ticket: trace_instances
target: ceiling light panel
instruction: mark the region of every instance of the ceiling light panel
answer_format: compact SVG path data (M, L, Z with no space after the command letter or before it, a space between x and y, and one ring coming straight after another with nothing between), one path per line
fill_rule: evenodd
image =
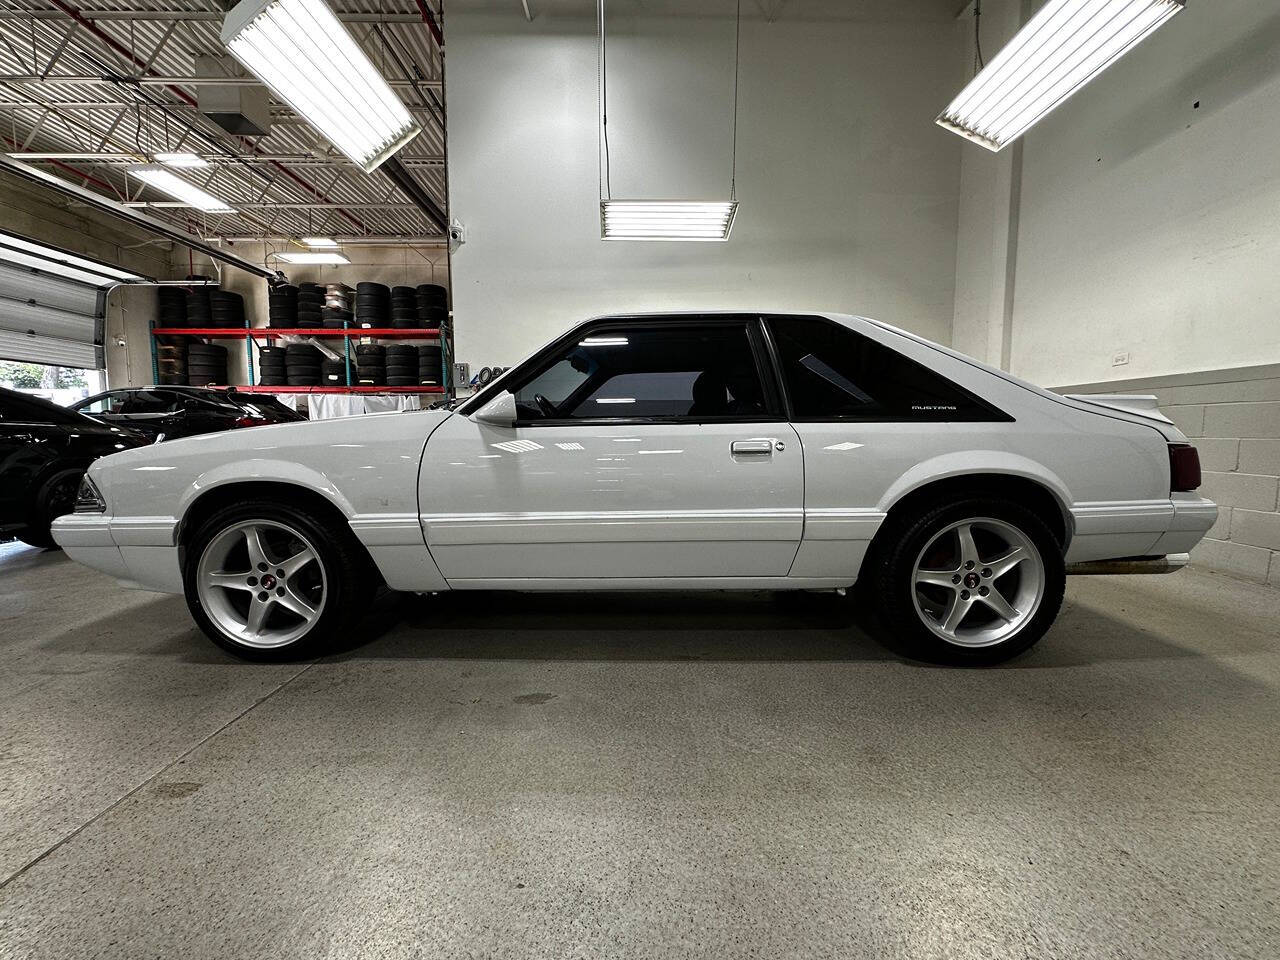
M285 252L278 254L278 259L287 263L298 264L325 265L336 265L347 264L351 261L342 254L335 252Z
M164 167L158 166L131 167L129 173L151 186L181 202L207 213L233 213L237 211L213 195L183 179Z
M996 152L1004 148L1181 10L1185 0L1050 0L964 89L938 118L937 123Z
M220 37L232 55L349 158L369 173L421 132L404 105L323 0L243 0L226 15Z
M173 153L157 153L152 156L156 161L167 166L179 168L201 168L209 166L209 162L196 154L188 152L175 152Z
M303 237L301 242L313 248L336 248L338 245L335 239L325 237Z
M601 218L602 240L683 241L727 242L736 215L737 201L679 201L605 200L601 203Z

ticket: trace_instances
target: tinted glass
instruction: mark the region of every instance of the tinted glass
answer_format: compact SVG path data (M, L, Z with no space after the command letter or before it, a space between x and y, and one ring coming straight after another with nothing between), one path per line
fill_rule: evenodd
M28 396L15 392L5 391L0 396L0 415L6 421L48 424L64 424L75 425L88 423L78 413L68 410L42 398Z
M673 325L628 328L613 326L586 335L515 392L519 419L523 421L570 419L628 418L736 419L761 417L766 413L764 394L745 324Z
M957 421L1001 419L1001 417L957 385L894 350L831 321L820 318L770 318L769 323L781 361L794 415L802 419L820 419L912 421Z
M77 405L74 409L82 413L91 415L113 413L120 413L127 396L127 391L113 391Z

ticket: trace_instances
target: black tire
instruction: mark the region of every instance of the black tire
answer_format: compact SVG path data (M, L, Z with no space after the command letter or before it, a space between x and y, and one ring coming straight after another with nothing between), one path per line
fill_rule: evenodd
M1001 663L1024 652L1041 639L1058 615L1065 587L1065 570L1062 546L1041 517L1019 504L1001 499L974 498L932 505L911 517L891 518L878 534L859 581L872 590L860 589L859 595L873 597L886 644L907 655L931 662L977 666ZM950 525L977 518L998 520L1020 532L1033 545L1044 571L1044 583L1035 611L1014 633L988 646L965 646L945 640L925 623L926 614L917 609L915 579L916 561L928 544ZM984 616L989 608L981 602L978 616ZM974 584L982 584L979 575Z
M401 376L388 374L386 378L386 386L409 387L418 385L418 377L415 375L407 375Z
M313 374L301 375L291 374L286 377L286 385L291 386L321 386L319 371Z
M292 505L284 501L262 499L235 504L212 514L195 532L187 548L184 570L184 588L189 609L197 625L218 646L239 658L260 662L278 662L312 657L324 652L334 639L345 636L368 606L376 583L376 575L366 554L347 526L324 515ZM301 533L315 550L328 587L318 619L307 633L287 645L268 649L247 646L222 630L210 617L202 605L196 583L200 557L214 537L228 527L247 520L259 520L286 524Z
M71 513L74 508L76 495L84 469L71 469L59 472L48 479L40 490L36 497L31 521L27 528L17 534L17 539L31 546L52 549L59 548L51 534L51 524L56 517Z

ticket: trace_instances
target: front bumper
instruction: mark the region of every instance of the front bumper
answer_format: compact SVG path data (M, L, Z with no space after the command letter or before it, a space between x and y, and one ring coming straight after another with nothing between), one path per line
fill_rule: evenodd
M70 558L89 567L111 575L127 587L170 593L183 593L183 587L178 550L174 540L174 523L172 518L134 518L122 520L99 514L72 514L53 520L52 537Z

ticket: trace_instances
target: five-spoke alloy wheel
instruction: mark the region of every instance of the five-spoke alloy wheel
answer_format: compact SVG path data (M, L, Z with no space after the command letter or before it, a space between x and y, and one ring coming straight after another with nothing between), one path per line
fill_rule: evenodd
M1061 604L1065 583L1062 545L1039 516L1021 505L1002 500L976 498L935 505L912 517L900 517L886 527L882 544L864 572L874 585L872 592L890 643L924 659L956 663L984 664L1003 661L1031 647L1051 625Z
M307 632L319 620L326 601L327 587L325 573L315 547L297 530L285 524L266 520L248 520L225 527L204 547L197 571L197 587L201 602L211 619L224 631L249 647L272 648L289 644Z
M326 641L342 633L365 609L375 581L369 559L342 519L278 500L247 501L218 510L201 523L186 544L184 574L185 592L193 617L207 635L222 647L246 659L271 660L295 659L320 653Z

